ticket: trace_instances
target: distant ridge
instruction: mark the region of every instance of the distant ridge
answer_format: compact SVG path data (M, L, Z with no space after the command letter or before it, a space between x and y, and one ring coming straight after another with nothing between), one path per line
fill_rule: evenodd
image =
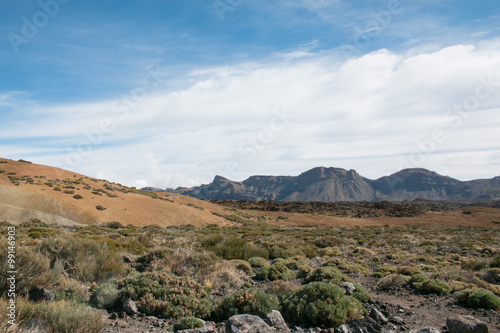
M427 170L419 168L405 169L391 175L372 180L359 175L356 171L330 167L316 167L297 176L252 176L241 182L233 181L216 175L212 183L190 188L180 187L176 189L168 188L163 191L181 194L200 199L239 200L254 200L295 201L299 202L316 201L326 202L339 201L399 201L419 199L450 201L491 200L500 199L500 176L490 179L482 179L467 181L462 181Z

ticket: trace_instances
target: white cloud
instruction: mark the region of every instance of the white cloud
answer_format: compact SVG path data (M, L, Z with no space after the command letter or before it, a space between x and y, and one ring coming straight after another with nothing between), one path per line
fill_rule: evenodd
M209 182L216 173L240 181L252 174L296 174L318 165L352 168L368 177L374 178L395 172L408 160L419 161L409 166L424 167L456 177L467 179L498 175L499 149L495 144L498 140L500 100L500 50L498 42L483 46L458 45L427 53L399 54L383 49L345 62L337 53L308 53L307 57L290 58L286 62L281 55L262 64L250 63L221 68L207 68L192 72L188 78L194 83L186 89L174 91L155 90L148 93L147 98L125 116L112 112L112 101L100 101L81 104L38 108L33 110L45 116L37 118L37 123L2 127L1 138L53 137L54 142L65 136L64 148L69 147L69 155L32 155L35 162L67 167L91 175L106 175L124 184L169 187ZM97 131L103 118L110 118L115 128L101 136L98 145L90 145L91 150L79 163L67 164L67 157L76 154L75 150L89 146L89 139L82 132ZM489 96L462 116L451 108L462 105L475 96L478 85L489 77L493 78ZM430 152L422 152L437 129L441 129L448 139L436 143ZM296 118L281 123L274 112L286 109ZM2 153L8 151L5 146L0 145Z

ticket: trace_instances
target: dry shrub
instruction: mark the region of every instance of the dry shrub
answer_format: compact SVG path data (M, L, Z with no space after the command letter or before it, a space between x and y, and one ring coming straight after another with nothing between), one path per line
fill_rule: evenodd
M214 273L218 266L220 259L212 253L204 251L200 252L192 249L182 248L178 248L174 250L166 248L157 248L137 259L140 266L137 268L141 271L159 271L164 270L172 272L179 276L187 276L201 283Z
M295 290L299 288L296 284L290 281L277 280L272 282L271 281L271 286L265 292L277 295L280 300L281 300L284 295L289 292Z
M380 290L389 290L397 288L400 288L404 286L410 282L411 278L410 276L398 274L391 274L387 276L386 276L379 280L377 284L376 288Z
M237 268L232 264L226 261L222 261L217 263L213 268L211 272L206 276L205 281L208 281L214 290L224 289L227 285L235 288L241 288L246 282L250 280L249 275Z
M42 252L51 259L51 266L57 262L61 262L66 272L71 276L85 282L102 282L116 276L120 276L126 268L120 253L109 248L107 244L103 241L72 236L64 239L58 238L45 239L40 246Z
M16 302L17 318L17 323L15 327L6 326L4 322L0 323L0 330L10 332L7 328L12 329L12 332L27 332L27 330L22 327L30 321L37 318L43 325L48 333L70 332L75 333L98 333L103 331L105 327L103 320L102 314L98 311L90 309L86 306L71 302L62 301L49 303L47 302L33 303L18 297ZM7 301L0 299L0 317L6 318Z
M16 288L19 293L25 294L33 287L38 286L46 288L50 288L58 283L63 271L61 265L54 265L52 270L49 258L34 249L22 246L16 248L16 260L15 267L17 272L16 281ZM8 289L8 283L7 278L11 275L7 273L10 270L7 265L3 264L0 267L0 295L4 294ZM6 242L0 242L0 262L7 263L8 248Z

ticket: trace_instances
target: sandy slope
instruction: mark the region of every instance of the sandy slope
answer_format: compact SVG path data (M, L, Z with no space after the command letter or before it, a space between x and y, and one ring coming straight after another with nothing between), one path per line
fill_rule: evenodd
M144 195L141 191L124 193L133 189L115 184L56 168L4 159L0 159L0 170L5 170L0 175L0 221L6 221L14 223L20 223L34 217L38 218L43 221L64 224L78 223L89 224L118 221L125 225L130 224L140 226L155 224L162 226L182 225L191 224L195 226L200 226L211 223L220 224L226 224L226 220L212 213L224 214L223 208L217 205L184 196L161 193L157 194L160 199ZM81 195L82 199L74 199L75 194ZM103 206L105 210L95 209L98 205ZM20 178L17 185L14 177ZM69 194L62 191L75 191ZM53 190L59 186L61 191Z

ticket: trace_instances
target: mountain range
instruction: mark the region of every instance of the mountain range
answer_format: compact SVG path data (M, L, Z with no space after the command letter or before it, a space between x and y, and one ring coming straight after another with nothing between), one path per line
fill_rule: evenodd
M404 169L396 173L373 180L363 177L354 170L348 170L330 167L316 167L297 176L252 176L241 182L234 181L216 175L212 183L189 188L181 187L175 189L169 188L162 191L181 194L201 199L236 200L267 200L297 202L317 201L322 202L345 201L399 201L419 199L434 200L459 201L493 200L500 199L500 176L489 179L482 179L467 181L462 181L421 168ZM154 188L144 188L148 190L160 191Z

